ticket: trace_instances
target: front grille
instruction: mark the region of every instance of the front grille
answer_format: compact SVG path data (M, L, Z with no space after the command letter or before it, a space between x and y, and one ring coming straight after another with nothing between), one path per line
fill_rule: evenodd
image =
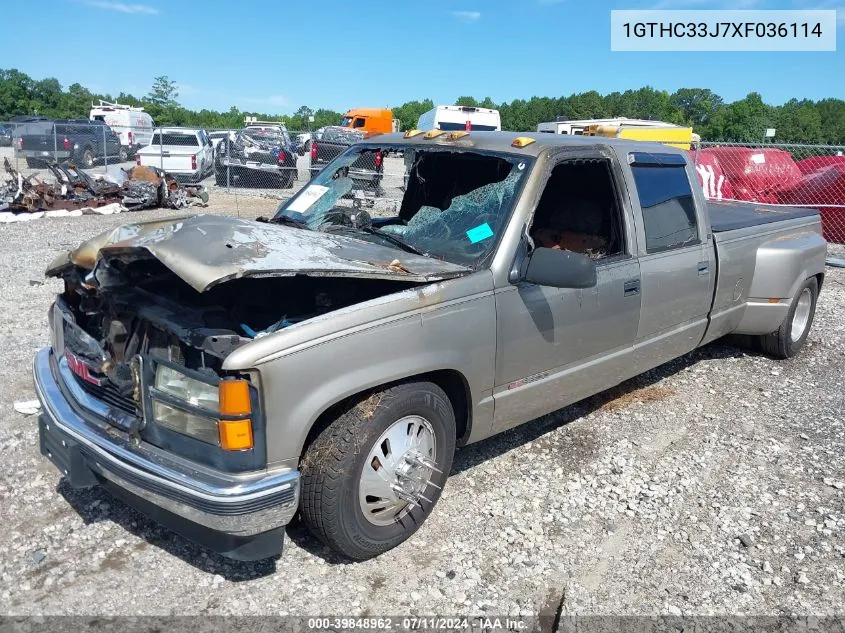
M107 382L101 386L95 385L82 379L74 374L74 377L78 385L91 396L101 401L130 415L137 416L137 408L135 402L132 398L122 395L118 389L112 383Z

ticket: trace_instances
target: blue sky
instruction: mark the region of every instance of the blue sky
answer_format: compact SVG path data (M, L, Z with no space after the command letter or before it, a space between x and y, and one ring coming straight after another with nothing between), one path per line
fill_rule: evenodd
M334 108L391 106L430 96L436 103L451 103L460 95L489 96L498 102L537 95L558 96L594 89L603 93L648 85L671 91L681 87L710 87L730 102L756 90L771 104L792 98L845 97L845 0L477 0L359 0L355 2L268 0L29 0L4 6L4 52L0 67L17 68L35 78L56 77L64 86L77 81L97 92L146 94L154 76L165 74L180 84L179 102L190 108L228 109L232 105L251 112L288 113L303 105ZM610 9L682 8L838 9L839 51L814 53L629 53L609 51Z

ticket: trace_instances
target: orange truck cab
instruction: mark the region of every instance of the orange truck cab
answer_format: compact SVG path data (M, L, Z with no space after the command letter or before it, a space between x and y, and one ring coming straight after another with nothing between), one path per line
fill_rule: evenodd
M391 109L358 108L354 108L349 110L344 114L341 126L361 130L365 132L365 136L369 137L377 134L388 133L399 131L399 120L393 118Z

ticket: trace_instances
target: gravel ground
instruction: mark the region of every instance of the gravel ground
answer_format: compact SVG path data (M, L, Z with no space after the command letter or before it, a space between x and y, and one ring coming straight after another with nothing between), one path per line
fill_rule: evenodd
M70 490L38 450L36 417L15 413L12 402L34 398L29 366L35 350L47 343L46 310L59 283L43 279L42 271L55 253L120 222L177 214L153 210L124 216L67 218L0 226L0 263L5 274L0 303L5 318L0 322L0 510L5 534L0 544L0 611L9 614L300 614L530 614L561 604L564 614L840 614L845 604L845 391L842 367L845 360L845 270L829 269L807 347L797 359L782 363L720 343L707 346L607 393L459 452L446 490L432 517L410 541L377 559L359 564L343 564L295 524L289 527L286 553L278 560L243 565L215 556L172 534L102 492ZM210 211L251 217L272 212L276 200L212 195Z

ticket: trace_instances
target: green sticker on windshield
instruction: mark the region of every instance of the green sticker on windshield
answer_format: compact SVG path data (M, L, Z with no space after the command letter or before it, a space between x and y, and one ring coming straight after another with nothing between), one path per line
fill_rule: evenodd
M491 237L495 234L487 222L480 225L466 231L466 234L471 243L475 244Z

